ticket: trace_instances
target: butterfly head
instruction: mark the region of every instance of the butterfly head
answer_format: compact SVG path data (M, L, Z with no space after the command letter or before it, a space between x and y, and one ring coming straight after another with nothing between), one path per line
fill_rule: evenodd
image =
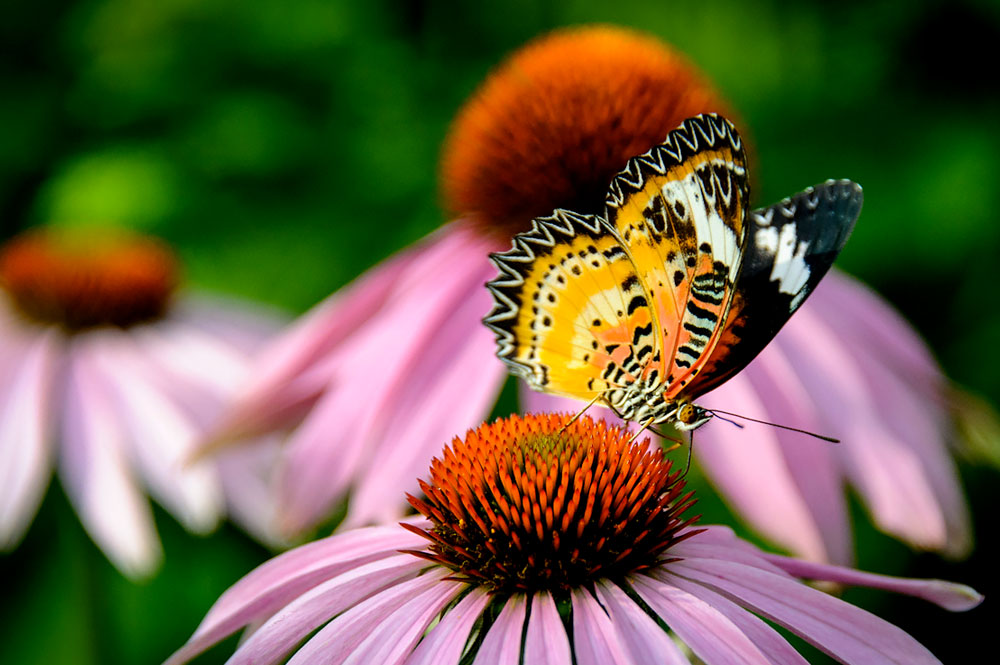
M693 430L708 422L712 418L714 414L704 408L689 402L679 405L675 413L676 423L677 428L683 430Z

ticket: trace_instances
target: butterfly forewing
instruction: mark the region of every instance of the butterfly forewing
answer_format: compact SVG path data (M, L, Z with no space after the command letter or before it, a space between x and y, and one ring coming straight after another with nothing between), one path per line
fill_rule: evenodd
M714 388L743 368L761 351L815 287L845 243L861 208L861 188L849 181L830 181L749 215L746 159L740 138L730 122L714 114L692 117L668 135L664 143L629 161L610 185L604 217L557 210L550 216L534 220L530 231L515 236L512 250L491 256L502 274L488 284L496 305L484 321L497 335L499 357L537 390L589 400L597 396L627 419L656 422L679 420L678 406Z
M516 235L512 250L491 256L502 275L487 285L496 299L494 308L484 321L498 336L498 356L535 389L583 399L638 382L649 369L648 360L659 353L647 294L623 246L601 218L557 209L553 215L534 220L531 231Z
M663 394L668 399L696 377L720 337L732 299L746 234L745 218L748 195L745 154L738 134L728 121L712 114L688 119L661 144L640 157L634 158L612 183L607 203L607 218L630 255L639 276L649 292L664 354Z
M848 180L830 180L749 215L747 239L733 303L723 327L724 333L699 376L683 392L692 398L711 390L744 368L768 344L824 276L843 247L860 213L863 199L861 187Z

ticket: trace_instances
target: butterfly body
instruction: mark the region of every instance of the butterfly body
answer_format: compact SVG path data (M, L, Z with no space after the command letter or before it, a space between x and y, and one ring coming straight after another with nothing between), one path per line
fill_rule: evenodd
M650 424L669 423L688 429L704 424L712 415L692 401L732 376L756 356L815 286L845 242L861 205L860 187L848 181L829 181L760 211L748 212L749 191L742 143L732 124L717 115L703 115L687 120L660 145L631 160L611 184L603 215L586 215L560 209L533 221L531 230L514 236L512 250L491 256L501 275L487 284L496 304L483 322L497 334L498 356L534 389L605 404L626 419Z

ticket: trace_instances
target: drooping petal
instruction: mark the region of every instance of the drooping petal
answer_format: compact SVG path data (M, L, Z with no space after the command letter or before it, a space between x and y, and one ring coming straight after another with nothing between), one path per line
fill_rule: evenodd
M123 426L130 458L134 460L152 494L189 530L205 533L214 529L223 512L224 502L218 481L210 462L188 463L201 433L200 428L170 397L151 375L151 368L143 360L130 336L120 332L102 331L88 334L86 339L74 340L78 346L86 345L88 353L93 357L93 369L107 387Z
M277 525L277 502L275 498L274 473L281 460L281 441L278 434L249 441L239 446L220 451L212 456L223 491L230 518L257 540L275 549L284 549L288 547L288 540L282 537Z
M399 253L375 267L315 307L264 350L253 381L238 400L217 433L220 438L237 438L295 424L294 419L304 416L322 393L331 377L308 372L310 368L320 364L328 369L333 369L323 360L356 331L364 326L394 298L401 286L405 288L409 281L408 276L447 262L452 254L468 242L468 232L458 225L452 225L431 236L423 243Z
M192 313L187 321L172 317L155 326L145 326L131 332L136 353L131 354L132 361L155 388L203 433L216 423L224 406L246 382L251 372L250 356L215 328L224 327L221 321L215 326L198 326ZM238 446L229 446L205 455L198 448L202 434L198 434L180 464L185 477L198 466L202 475L210 465L214 470L213 485L220 484L229 516L259 541L276 548L288 543L278 532L274 476L281 457L281 437L276 434L247 441ZM221 506L216 499L215 510Z
M503 374L500 364L486 371L468 372L468 366L458 366L456 356L481 358L490 335L478 321L489 308L487 293L480 285L485 278L486 254L481 241L474 245L453 249L452 255L433 270L425 266L365 328L365 334L350 339L335 353L338 360L329 389L289 442L287 463L281 480L283 525L292 534L322 519L358 476L372 484L369 473L393 473L411 483L431 456L424 451L436 452L447 438L477 423L484 414ZM397 516L403 504L392 501L386 508L384 476L376 484L376 518ZM363 489L357 489L350 504L355 524L373 520ZM463 372L465 394L455 401L454 373ZM426 420L432 408L437 419L428 433ZM441 364L450 368L442 374ZM400 465L397 460L413 458Z
M708 665L735 663L769 665L768 659L737 625L731 621L721 612L708 603L676 587L639 575L630 579L634 589L642 598L685 644L689 646L694 654Z
M586 590L577 589L572 592L573 633L574 651L578 665L629 665L633 662L626 647L622 642L611 619L598 602Z
M853 559L853 544L846 503L843 474L832 444L806 435L743 420L744 429L735 434L727 423L713 422L697 432L696 454L713 482L726 490L725 494L738 512L748 516L750 522L769 538L802 556L816 560L846 563ZM710 408L719 408L752 418L827 434L810 396L810 388L802 383L785 354L780 340L771 345L741 374L701 401ZM754 459L763 453L773 468L749 472L762 461ZM754 482L755 490L746 484L751 477L768 477L767 489ZM762 451L763 446L773 447L769 454Z
M473 293L440 330L440 337L417 359L407 381L393 397L394 410L386 416L387 424L376 449L371 450L371 464L352 494L345 527L385 521L399 516L402 505L390 498L387 502L385 487L397 487L412 493L418 490L415 480L444 445L457 433L461 433L476 425L487 415L506 373L500 361L492 356L494 344L492 336L479 322L489 305L485 288ZM417 377L434 376L433 382L423 386Z
M804 561L779 555L763 554L765 558L789 574L802 579L828 581L849 586L862 586L882 589L921 598L951 611L966 611L978 605L984 599L981 594L967 585L932 579L916 579L900 578L864 572L839 566L827 565Z
M194 414L202 427L214 425L224 403L232 399L251 376L251 358L228 342L210 333L203 332L190 325L166 319L155 326L147 326L132 331L130 336L134 342L135 356L149 366L148 374L158 379L161 389L177 388L172 392L189 413Z
M37 338L14 341L9 335L3 340L7 347L0 362L0 428L0 550L11 548L21 539L37 510L51 474L50 425L54 419L51 411L53 375L56 368L59 341L53 332L43 330Z
M838 428L836 434L843 442L835 448L846 473L860 493L879 528L922 547L942 547L947 539L946 519L934 494L925 462L911 444L898 438L883 425L884 415L876 409L877 400L866 379L863 368L855 362L843 344L821 320L806 307L795 316L796 325L782 332L782 348L810 391L817 406L823 410L825 423Z
M66 374L59 468L62 482L86 530L114 564L128 576L142 576L151 572L159 563L161 552L150 509L130 470L124 431L108 386L104 384L86 345L74 343L71 347Z
M710 422L695 433L694 454L710 479L736 511L766 537L802 555L822 559L827 558L824 537L802 496L801 490L787 463L776 429L752 422L743 423L744 429L737 431L725 422ZM758 394L746 376L741 375L732 379L703 400L706 404L753 417L767 418L762 395ZM766 483L759 482L759 478L768 478Z
M451 571L437 568L420 577L400 584L379 594L337 618L304 645L289 662L289 665L365 665L371 663L397 665L403 662L428 626L440 612L464 587L463 583L443 580Z
M221 296L198 293L184 293L172 306L169 318L185 327L200 331L217 339L248 357L261 352L264 345L274 339L287 323L287 315L259 304L235 300Z
M622 644L634 663L661 663L665 665L689 665L689 662L663 628L656 624L636 602L630 598L615 584L604 581L596 585L597 598L606 610L609 618Z
M406 660L404 665L457 665L461 658L472 628L481 615L490 599L490 595L481 588L474 588L453 607L429 633Z
M843 336L848 345L866 354L869 359L891 368L914 382L911 389L918 391L938 388L943 382L943 377L927 346L912 327L884 300L861 282L838 270L832 270L817 287L810 300L811 306L825 322Z
M516 593L508 599L496 620L490 628L482 642L472 665L518 665L520 655L522 634L526 610L526 597Z
M562 622L556 604L549 592L541 592L533 595L524 648L524 665L571 665L572 659L569 640Z
M971 544L969 517L953 461L947 450L948 424L944 407L947 384L928 348L911 326L883 300L862 284L841 273L835 273L821 283L822 296L816 300L818 314L844 341L844 348L854 356L857 365L865 368L865 374L876 401L874 407L882 416L881 423L900 440L909 443L923 460L924 471L936 498L941 504L947 531L946 541L937 547L952 555L960 556L967 552Z
M669 571L655 575L664 585L671 585L672 574L705 585L807 640L818 648L844 663L871 665L935 664L940 661L904 631L863 610L789 578L737 563L717 560L702 560L686 559L669 565Z
M669 576L670 583L679 588L704 601L720 612L742 631L768 659L774 665L808 665L807 661L777 632L763 621L723 596L706 587L677 576Z
M347 571L307 591L272 616L247 638L228 661L229 665L265 665L282 662L295 647L311 633L331 619L378 593L416 577L426 563L409 554L401 554L372 562Z
M397 554L398 550L421 547L427 540L395 525L350 531L304 545L273 558L244 577L226 591L215 603L189 640L167 663L173 664L186 662L212 645L247 625L261 623L294 599L326 580L353 568Z

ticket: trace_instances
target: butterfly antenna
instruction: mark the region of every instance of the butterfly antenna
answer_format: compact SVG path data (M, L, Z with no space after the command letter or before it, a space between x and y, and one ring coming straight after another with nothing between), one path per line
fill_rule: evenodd
M740 429L744 429L744 425L733 420L729 418L724 417L718 414L718 412L706 410L710 413L715 417L723 421L735 426Z
M823 435L806 430L758 419L730 412L713 409L706 409L706 411L717 417L719 413L745 420L807 435L831 443L840 443L839 439ZM734 422L725 418L721 419L727 422Z

